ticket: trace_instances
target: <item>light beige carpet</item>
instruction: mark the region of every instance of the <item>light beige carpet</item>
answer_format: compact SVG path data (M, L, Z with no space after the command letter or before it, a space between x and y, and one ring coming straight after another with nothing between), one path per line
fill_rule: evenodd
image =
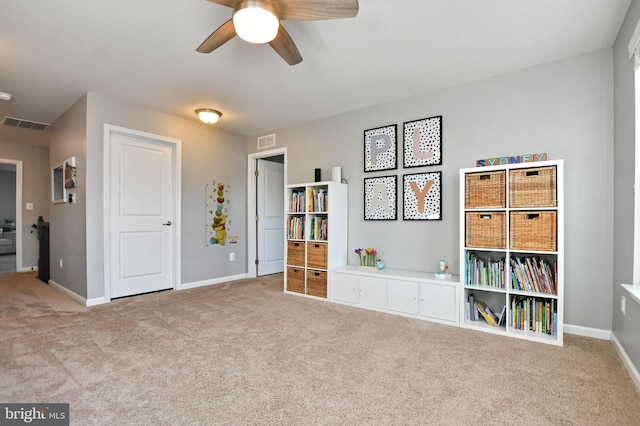
M84 308L37 280L34 274L15 274L0 281L0 402L69 402L72 425L212 425L216 424L345 425L359 424L438 425L637 425L640 418L640 396L610 342L566 335L564 347L556 347L282 294L282 275L176 292L170 291L111 301L108 305Z

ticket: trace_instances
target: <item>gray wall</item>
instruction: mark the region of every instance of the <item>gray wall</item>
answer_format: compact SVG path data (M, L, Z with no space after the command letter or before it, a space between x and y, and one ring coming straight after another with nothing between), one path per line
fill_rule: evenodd
M50 195L49 178L50 174L49 167L49 148L41 145L33 145L29 143L30 138L38 142L49 137L48 132L9 128L9 130L23 130L21 131L0 131L0 158L21 161L23 162L23 194L22 217L22 239L23 245L22 249L23 263L24 268L38 267L38 246L37 234L32 231L31 225L36 223L38 216L43 216L47 221L49 217ZM29 201L34 204L34 210L26 211L26 205Z
M96 93L90 92L87 97L86 168L86 229L87 253L86 298L100 298L104 295L103 234L103 143L105 123L182 140L182 247L182 283L188 283L208 280L246 273L246 195L246 138L219 130L215 127L165 114ZM205 186L211 179L224 179L230 187L231 209L229 215L233 234L240 236L237 246L205 246L204 239L204 196ZM228 251L236 252L236 262L228 262Z
M16 166L12 164L11 168L14 170L0 170L0 228L4 223L4 219L16 219Z
M640 18L640 0L634 0L631 4L620 32L614 45L615 91L615 175L614 257L615 261L614 266L613 282L608 284L612 286L613 300L613 332L636 368L640 370L640 305L632 299L628 293L620 287L620 283L631 283L633 278L633 257L640 254L633 252L634 205L633 194L635 163L635 130L634 81L633 61L628 54L628 44L636 25ZM626 315L622 314L620 307L621 296L627 297Z
M50 210L51 217L50 224L50 276L52 280L79 295L86 297L86 278L87 274L86 253L86 219L85 215L86 207L86 137L87 117L86 113L87 99L85 95L51 125L50 153L49 164L52 169L72 157L76 157L76 187L68 192L76 192L76 203L64 203L52 204ZM62 268L59 261L63 262Z
M565 159L565 246L566 250L565 289L565 323L610 330L612 298L611 289L613 238L613 84L612 49L606 49L563 60L436 91L275 131L277 146L288 146L288 183L313 182L313 168L323 168L323 178L328 179L331 166L343 166L343 177L349 181L349 263L356 263L355 247L376 247L388 267L424 271L436 271L439 259L445 259L455 271L460 267L459 248L459 168L474 167L476 159L525 153L547 152L549 159ZM443 171L443 221L403 222L400 199L398 221L375 222L363 220L363 177L397 174L401 183L403 174L433 171ZM396 123L401 136L403 121L443 115L443 166L403 169L400 150L398 170L364 174L363 169L363 130ZM249 139L249 151L257 152L255 137ZM595 259L598 267L585 266Z

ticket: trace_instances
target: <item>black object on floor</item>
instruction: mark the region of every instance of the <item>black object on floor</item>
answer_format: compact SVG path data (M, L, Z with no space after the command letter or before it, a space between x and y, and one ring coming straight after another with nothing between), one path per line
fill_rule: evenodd
M50 276L50 264L49 233L49 223L42 220L42 216L38 218L38 226L39 252L38 267L38 278L42 281L48 284Z

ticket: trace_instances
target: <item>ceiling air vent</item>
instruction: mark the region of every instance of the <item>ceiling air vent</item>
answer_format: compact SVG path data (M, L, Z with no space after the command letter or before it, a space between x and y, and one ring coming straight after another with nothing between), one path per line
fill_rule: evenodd
M275 141L275 134L269 134L271 135L262 136L257 138L258 148L258 149L262 149L275 146L276 142Z
M30 129L35 130L45 130L49 125L49 124L37 122L15 118L5 116L0 123L8 126L15 127Z

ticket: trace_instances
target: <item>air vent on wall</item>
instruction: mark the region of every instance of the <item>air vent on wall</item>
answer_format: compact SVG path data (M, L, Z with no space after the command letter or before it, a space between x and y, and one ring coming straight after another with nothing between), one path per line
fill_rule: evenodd
M262 149L275 146L276 142L275 141L275 134L269 134L271 135L262 136L257 138L258 145L258 149Z
M30 129L35 130L45 130L49 125L49 124L37 122L15 118L5 116L0 123L8 126L15 127Z

